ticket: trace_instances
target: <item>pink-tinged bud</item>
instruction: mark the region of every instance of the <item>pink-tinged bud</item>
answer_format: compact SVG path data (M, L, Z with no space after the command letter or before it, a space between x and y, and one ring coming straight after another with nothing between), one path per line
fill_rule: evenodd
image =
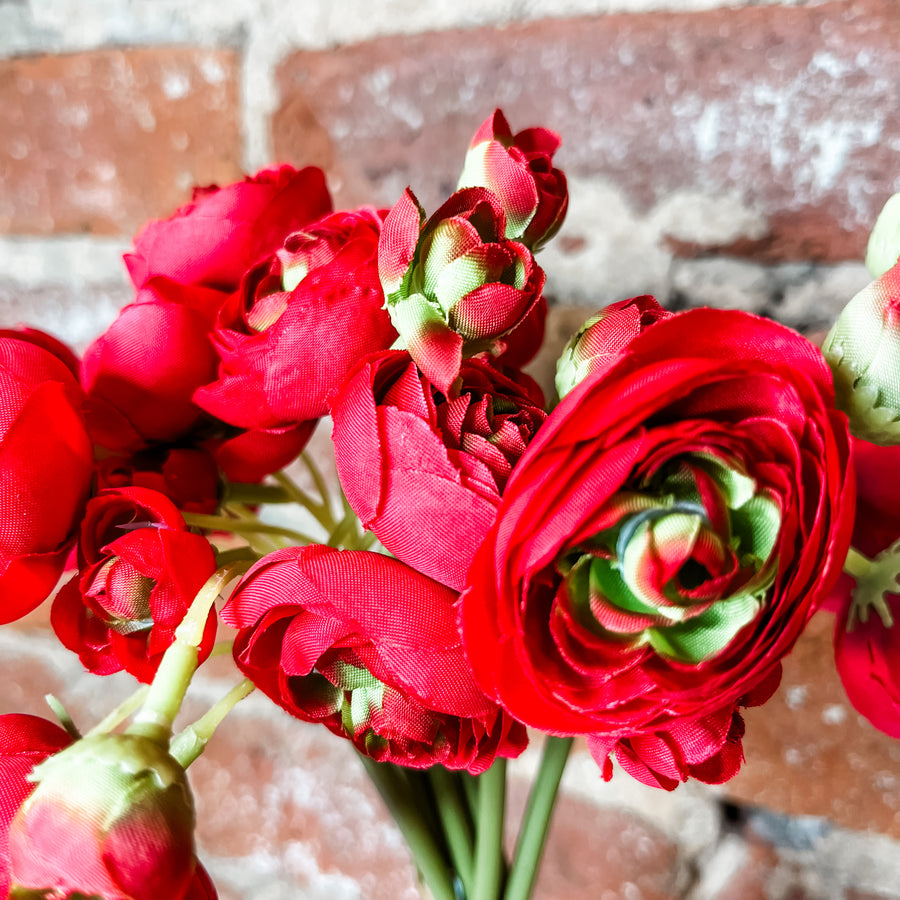
M543 128L531 128L513 134L501 110L497 109L478 129L468 150L458 187L486 187L498 196L506 214L505 238L519 241L536 251L554 236L563 222L567 209L568 199L566 178L562 171L553 167L551 159L561 143L558 134Z
M96 896L108 900L184 900L194 888L196 864L193 836L195 818L193 801L184 769L161 747L147 738L123 734L101 734L80 740L36 767L30 779L38 785L24 802L9 827L10 900L35 896L35 892L45 892L49 897Z
M823 352L833 373L837 407L848 415L852 433L857 437L885 446L900 444L900 262L850 299L824 342Z
M673 314L664 310L651 295L643 295L609 305L586 321L579 330L567 343L557 363L556 386L560 399L588 376L604 371L613 365L633 339L657 321L669 317Z
M428 220L409 188L386 218L378 247L378 268L392 322L407 350L428 380L446 394L459 374L463 357L486 351L499 352L505 346L501 340L525 320L539 300L545 277L526 245L505 238L506 217L499 199L490 190L475 187L456 192Z
M900 258L900 192L889 198L878 217L868 242L866 257L866 264L873 277L879 278L897 263Z

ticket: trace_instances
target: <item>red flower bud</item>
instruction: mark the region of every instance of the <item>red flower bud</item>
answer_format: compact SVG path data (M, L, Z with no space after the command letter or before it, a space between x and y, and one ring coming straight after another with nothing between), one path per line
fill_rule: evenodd
M85 667L97 674L108 674L124 668L142 681L149 683L192 600L216 567L213 550L205 538L189 531L176 507L166 497L153 490L133 487L103 491L89 502L82 525L78 552L79 574L61 588L53 604L51 622L61 642L77 653ZM209 653L215 636L215 610L211 610L200 652L202 661Z
M146 738L124 734L102 734L82 739L41 763L30 777L38 786L24 802L11 823L9 833L9 870L12 887L11 898L28 895L28 891L48 891L51 896L96 895L107 900L184 900L195 888L196 864L193 835L195 817L193 801L184 769L160 746Z
M497 109L478 129L469 147L457 188L484 187L498 195L506 213L506 237L521 242L535 251L552 238L562 225L567 209L568 199L566 178L560 170L553 167L552 158L560 144L559 136L546 128L531 128L513 134L501 110Z

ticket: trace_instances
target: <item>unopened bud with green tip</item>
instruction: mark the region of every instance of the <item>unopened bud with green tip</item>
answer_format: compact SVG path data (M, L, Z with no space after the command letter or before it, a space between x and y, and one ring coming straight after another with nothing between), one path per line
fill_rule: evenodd
M837 407L848 415L852 433L857 437L885 446L900 444L900 262L853 297L841 313L823 345L823 352L833 374Z
M184 769L154 740L131 734L98 734L84 738L37 766L29 778L38 784L14 817L9 831L10 900L38 897L96 896L108 900L181 900L189 891L196 867L193 836L195 821L194 805Z
M606 370L618 359L630 342L649 326L662 319L670 317L672 313L665 311L651 295L643 295L609 305L587 320L565 346L557 362L556 383L558 395L562 398L587 377Z
M874 278L879 278L895 265L900 257L900 192L889 198L878 217L868 242L866 257L866 265Z

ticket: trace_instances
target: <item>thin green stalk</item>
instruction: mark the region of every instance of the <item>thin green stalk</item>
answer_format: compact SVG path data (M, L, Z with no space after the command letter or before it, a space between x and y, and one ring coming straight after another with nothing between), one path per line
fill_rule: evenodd
M44 699L65 730L73 740L79 740L82 736L68 712L60 701L52 694L46 694Z
M254 562L260 558L260 554L252 548L248 546L244 546L216 552L216 560L219 567L223 566L231 562L247 560Z
M407 842L421 876L430 890L435 900L455 900L456 896L450 871L446 859L414 800L390 764L378 763L360 754L360 759Z
M289 495L294 502L309 511L326 532L332 531L336 523L327 500L318 503L304 491L284 472L278 472L272 476Z
M470 816L474 821L477 815L479 791L479 776L474 776L467 772L462 771L458 773L467 803Z
M290 539L300 544L311 544L318 543L316 539L296 530L261 522L195 513L183 513L183 518L188 525L211 530L225 531L241 535L248 534L269 534L282 536Z
M225 655L229 655L233 652L234 640L229 640L227 641L220 641L215 643L210 654L209 658L213 658Z
M522 825L516 845L513 862L503 900L527 900L531 897L561 779L574 738L563 738L547 736L539 771L528 799Z
M255 687L251 681L245 678L235 686L200 718L182 731L171 740L169 754L186 769L200 756L220 723L238 702L250 694Z
M323 502L327 507L330 499L330 493L321 471L308 451L305 450L300 453L300 458L306 467Z
M198 648L202 639L209 613L221 591L229 582L250 568L249 562L236 562L221 568L213 574L199 591L182 621L175 631L175 639L164 654L144 702L126 733L142 735L168 748L172 727L198 663Z
M142 705L149 691L149 685L144 684L139 688L116 708L112 711L100 722L87 732L87 736L110 732L126 719Z
M435 799L435 803L454 866L462 882L465 894L468 898L472 894L474 873L473 862L474 840L473 830L461 784L456 776L441 765L434 765L427 772Z
M224 502L231 503L250 504L254 505L265 504L273 504L293 502L294 498L281 486L275 485L234 482L226 482L224 493Z
M343 546L347 549L356 549L356 546L358 534L355 528L356 516L352 511L345 516L331 533L328 538L328 546L333 547Z
M475 868L472 900L499 900L504 866L503 849L503 838L506 790L506 760L498 757L491 767L479 777L479 794L476 831Z

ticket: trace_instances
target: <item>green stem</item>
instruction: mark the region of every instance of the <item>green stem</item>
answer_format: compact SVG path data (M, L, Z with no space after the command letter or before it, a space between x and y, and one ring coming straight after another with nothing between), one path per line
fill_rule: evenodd
M346 515L338 524L336 528L330 534L327 542L329 547L338 547L343 546L347 549L356 549L358 535L355 528L356 516L352 512Z
M475 820L478 808L479 786L479 780L478 776L474 776L467 772L463 771L458 773L463 789L471 819Z
M872 567L872 561L854 548L850 547L843 567L845 572L855 579L858 580L870 572Z
M193 513L183 513L183 518L188 525L205 529L223 531L239 534L270 534L283 536L295 541L300 544L313 544L318 543L316 539L298 531L284 527L256 521Z
M561 779L574 739L547 736L539 771L528 799L522 825L516 845L512 867L503 900L527 900L531 897Z
M220 723L238 702L250 694L255 687L249 679L245 679L236 685L199 719L182 731L171 740L169 754L186 769L200 756Z
M142 705L149 691L149 685L143 685L111 712L100 722L87 732L88 736L110 732Z
M126 733L143 735L167 748L172 734L172 726L198 664L198 648L202 640L209 613L221 591L229 582L250 568L249 562L235 562L217 570L207 581L196 596L184 618L175 631L175 639L164 654L143 704Z
M247 560L254 562L260 558L260 554L248 546L244 546L216 552L216 561L219 567L223 566L231 562Z
M479 793L476 831L475 870L472 900L499 900L504 865L503 854L503 835L505 812L506 782L506 759L498 758L488 770L479 776Z
M257 505L262 504L285 503L291 502L295 499L282 487L277 485L243 483L237 482L226 482L224 492L224 502Z
M301 453L300 457L307 469L322 500L323 504L327 507L330 499L330 493L321 471L308 451L304 449Z
M278 472L272 476L296 503L309 511L326 532L332 531L336 523L326 499L322 503L318 503L304 491L283 472Z
M71 717L61 702L52 694L46 694L44 699L65 730L74 741L79 740L82 736Z
M452 878L444 856L409 792L389 763L379 763L360 755L363 764L407 842L421 876L428 886L435 900L456 900Z
M220 641L214 644L213 648L210 654L210 658L213 658L225 655L229 655L233 652L234 643L233 639L228 641Z
M472 827L459 779L440 764L431 767L427 772L436 801L436 806L454 865L463 885L465 896L471 896L474 876L473 861L474 840Z

